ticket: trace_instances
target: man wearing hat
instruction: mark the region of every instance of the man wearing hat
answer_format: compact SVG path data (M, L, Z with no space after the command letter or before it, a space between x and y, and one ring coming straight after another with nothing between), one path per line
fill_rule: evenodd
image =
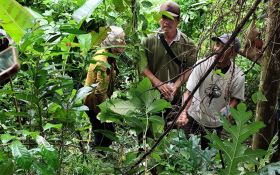
M156 33L149 36L143 41L143 43L145 50L144 58L140 61L146 65L143 71L143 75L150 79L154 87L156 87L164 98L172 102L173 105L180 101L181 97L180 92L180 87L187 79L191 71L189 71L183 75L179 75L186 69L192 67L196 60L196 48L193 42L184 34L180 31L177 27L180 21L180 8L178 4L174 2L168 1L160 5L160 12L161 16L160 23L160 29ZM166 48L169 47L174 56L174 58ZM167 116L168 112L163 115Z
M236 56L240 48L240 43L237 37L231 45L223 54L220 58L215 68L207 77L200 86L186 107L177 120L177 125L183 126L186 134L201 134L201 148L204 149L208 146L209 141L202 136L206 135L205 129L210 131L214 130L221 131L222 127L220 116L226 117L231 120L229 109L231 107L236 107L239 102L244 99L245 83L245 77L241 69L234 64L233 60ZM195 67L192 72L187 83L187 90L184 94L183 101L187 99L190 94L203 76L215 60L216 55L215 55L207 59L202 59L197 62L198 66ZM229 34L225 34L218 37L213 37L212 39L215 43L214 48L214 52L217 53L223 48L228 41L231 35Z

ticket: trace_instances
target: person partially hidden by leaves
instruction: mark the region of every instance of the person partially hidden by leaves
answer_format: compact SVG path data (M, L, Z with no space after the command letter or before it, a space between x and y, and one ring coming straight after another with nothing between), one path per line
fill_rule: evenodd
M115 129L113 123L102 123L96 118L100 110L98 106L112 95L115 81L116 75L118 71L115 58L109 55L116 55L121 53L124 51L124 47L113 47L116 46L121 46L125 45L125 34L122 28L115 26L110 26L110 32L108 32L107 38L103 41L101 45L103 49L98 50L93 57L92 62L89 67L85 83L85 86L93 86L97 85L95 89L86 97L84 103L90 110L86 112L89 117L92 127L94 138L93 146L109 147L113 141L102 134L102 130L106 130L108 131L115 132Z
M151 81L153 86L159 90L163 98L164 98L171 102L175 106L180 104L181 97L181 93L180 89L181 85L185 83L189 76L191 71L187 71L184 75L182 72L189 68L191 68L196 61L196 47L192 40L179 30L178 26L180 22L180 7L176 2L168 1L160 5L160 12L161 18L159 22L160 23L160 27L155 34L150 35L143 40L143 44L145 51L142 58L140 64L143 69L142 71L143 75ZM167 123L173 120L172 115L167 115L171 112L171 110L164 113L166 127L167 127Z
M202 83L193 96L177 120L177 125L183 127L187 138L189 134L201 134L201 148L204 149L208 147L209 141L204 137L206 134L205 130L212 131L216 130L219 136L222 129L222 126L220 117L226 117L230 120L232 120L229 110L230 107L236 107L240 100L244 100L245 83L245 78L241 69L234 64L234 60L240 48L240 43L236 37L234 41L230 46L220 57L216 66ZM187 83L186 90L183 97L183 103L188 98L190 94L212 64L217 56L216 54L208 59L202 59L197 62L198 66L195 67L191 74ZM231 35L229 34L224 34L219 37L213 37L212 39L215 43L214 48L214 52L217 53L225 46L225 44L229 39Z

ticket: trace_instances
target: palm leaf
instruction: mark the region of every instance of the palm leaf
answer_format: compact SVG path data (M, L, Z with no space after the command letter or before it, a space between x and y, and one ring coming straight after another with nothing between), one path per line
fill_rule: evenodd
M90 16L94 10L103 0L88 0L88 1L83 4L85 5L83 5L73 13L72 17L78 22L79 22L83 19Z
M22 6L14 0L0 0L0 24L6 31L16 43L20 43L19 42L25 33L26 29L31 28L33 25L33 21L34 19L32 15Z

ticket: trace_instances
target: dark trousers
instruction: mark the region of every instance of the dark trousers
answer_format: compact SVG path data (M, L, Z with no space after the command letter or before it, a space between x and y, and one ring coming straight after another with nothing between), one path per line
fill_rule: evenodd
M94 139L93 146L108 147L112 144L112 140L107 137L101 133L103 132L101 131L100 133L99 131L97 132L96 130L107 130L113 132L115 132L115 128L113 123L102 123L96 118L97 114L92 110L88 110L90 111L86 111L87 114L90 120L92 126L92 130L94 135Z
M178 98L173 98L175 99L171 102L172 108L170 108L166 109L166 110L163 115L164 117L165 122L164 129L165 130L170 126L178 113L181 107L181 102L182 102L180 97L176 97ZM177 129L176 125L173 125L175 126L171 129Z
M188 116L188 122L183 128L185 132L186 137L189 138L189 134L193 134L198 135L200 134L201 140L200 145L201 143L201 149L204 150L209 146L210 141L207 138L203 137L207 135L206 130L210 132L213 132L215 129L219 137L221 136L221 132L223 128L222 126L214 128L211 128L200 125L199 123L190 116Z

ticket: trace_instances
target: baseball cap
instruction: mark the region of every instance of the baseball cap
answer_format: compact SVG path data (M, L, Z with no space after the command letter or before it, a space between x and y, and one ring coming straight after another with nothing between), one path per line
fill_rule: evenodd
M224 34L218 37L212 37L211 39L214 41L219 41L223 43L224 44L226 44L230 38L231 36L231 34ZM236 37L231 45L234 46L236 52L238 52L241 46L239 39Z
M171 16L175 17L179 17L180 15L180 8L178 4L174 2L168 1L164 3L160 6L160 11L164 11L168 12Z

